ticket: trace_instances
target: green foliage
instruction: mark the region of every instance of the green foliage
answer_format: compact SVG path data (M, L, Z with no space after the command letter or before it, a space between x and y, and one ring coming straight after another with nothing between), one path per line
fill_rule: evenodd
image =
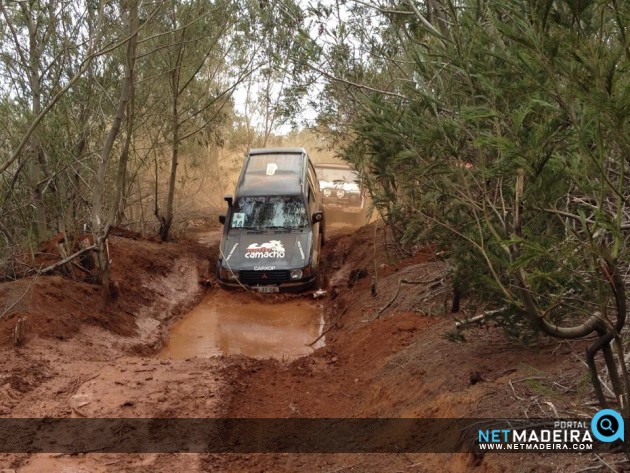
M342 157L371 174L367 181L375 205L403 244L430 240L450 250L456 284L464 291L513 308L501 315L501 322L517 337L531 332L525 321L521 286L534 297L537 313L553 324L578 325L597 310L611 318L616 312L610 282L602 268L605 260L628 268L627 242L630 218L630 181L627 170L630 153L630 78L625 27L630 23L630 5L626 2L595 1L575 5L555 2L489 1L464 1L451 20L445 41L431 34L381 37L394 43L390 49L402 52L387 72L399 75L396 95L362 91L350 99L337 96L336 110L362 98L347 122L351 132ZM362 67L381 70L379 58ZM401 17L392 16L391 25L400 27Z
M2 3L0 18L0 142L0 168L9 163L0 176L0 243L19 246L36 243L60 231L70 236L82 230L92 210L91 202L105 138L113 123L123 84L129 35L127 18L132 2L120 1L99 3L88 0L61 3L48 0ZM229 0L194 0L190 1L139 2L138 44L134 72L134 92L122 119L121 131L113 145L112 158L102 182L105 207L114 207L118 188L122 190L122 208L118 209L117 221L146 220L145 211L154 206L141 200L154 196L145 186L146 177L169 172L165 157L171 143L175 141L172 116L179 115L178 140L182 141L181 152L195 153L190 169L202 165L208 149L223 144L225 127L234 117L231 95L236 84L261 64L251 58L252 45L259 41L256 32L271 20L255 13L260 9L259 2L240 3ZM43 118L33 130L21 153L10 158L36 117L43 109ZM173 113L172 100L174 87L179 94L178 112ZM125 165L125 145L128 141L130 145ZM120 162L125 166L120 176L117 168Z

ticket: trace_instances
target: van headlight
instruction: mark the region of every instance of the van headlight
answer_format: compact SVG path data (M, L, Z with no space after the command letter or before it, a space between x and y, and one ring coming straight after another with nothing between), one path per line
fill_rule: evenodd
M297 280L302 278L303 276L303 270L301 269L295 269L290 271L290 278L293 280Z

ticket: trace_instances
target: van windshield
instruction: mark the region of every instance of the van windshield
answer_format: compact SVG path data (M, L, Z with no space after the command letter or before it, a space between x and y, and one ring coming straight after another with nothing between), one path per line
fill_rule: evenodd
M242 228L259 230L263 229L284 228L292 229L301 228L308 224L307 212L303 200L300 196L256 196L252 197L241 197L235 202L232 215L231 228Z
M355 170L349 169L332 168L318 167L316 170L319 180L322 181L334 182L341 181L348 183L354 183L358 182L359 178L358 174Z

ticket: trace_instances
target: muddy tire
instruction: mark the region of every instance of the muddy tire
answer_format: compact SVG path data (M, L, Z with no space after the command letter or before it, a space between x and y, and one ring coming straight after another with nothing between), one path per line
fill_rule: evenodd
M315 283L315 289L325 289L327 283L325 263L323 263L322 252L322 247L324 244L324 237L323 233L320 233L320 238L318 244L318 258L317 271Z

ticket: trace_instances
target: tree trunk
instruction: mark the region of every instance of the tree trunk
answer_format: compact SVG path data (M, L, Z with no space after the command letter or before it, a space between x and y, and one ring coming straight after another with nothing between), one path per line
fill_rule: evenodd
M42 152L40 148L40 142L37 131L31 135L29 145L31 156L29 166L29 180L31 188L31 195L32 201L35 211L35 227L38 240L43 241L48 237L47 220L46 211L41 182L44 172L42 165ZM37 26L33 23L33 19L27 12L25 15L28 25L29 35L29 61L28 70L30 91L32 95L31 112L34 117L38 116L41 112L41 85L40 70L40 47L37 36Z
M161 241L168 241L173 218L174 206L174 196L175 192L177 171L179 152L179 126L180 126L178 113L179 85L178 77L180 71L177 69L172 72L172 135L171 158L171 164L166 209L165 214L161 220L160 231L159 229Z
M116 191L114 200L109 218L109 222L119 222L124 216L124 208L123 204L126 186L127 176L127 168L129 153L133 132L134 110L134 95L135 89L134 85L133 70L131 70L132 79L129 94L129 100L126 105L127 130L125 139L119 160L116 181Z
M111 218L112 212L105 212L103 200L105 189L105 177L115 141L119 133L127 105L131 97L136 52L138 21L138 0L129 0L129 24L130 38L127 44L127 50L125 76L122 85L121 94L114 119L104 142L101 158L101 162L99 166L93 191L92 212L92 227L94 242L96 246L97 280L102 286L105 300L111 299L110 262L107 247L107 238L112 222Z
M171 156L171 164L166 207L164 215L159 215L156 202L156 216L160 222L159 235L162 241L168 241L170 236L170 231L173 219L174 207L174 201L179 153L180 136L179 135L180 124L179 115L180 82L181 66L184 49L184 34L185 30L183 28L180 39L177 43L174 32L172 38L172 46L178 45L174 67L171 72L171 121L172 133ZM156 177L156 187L157 185L157 175Z

